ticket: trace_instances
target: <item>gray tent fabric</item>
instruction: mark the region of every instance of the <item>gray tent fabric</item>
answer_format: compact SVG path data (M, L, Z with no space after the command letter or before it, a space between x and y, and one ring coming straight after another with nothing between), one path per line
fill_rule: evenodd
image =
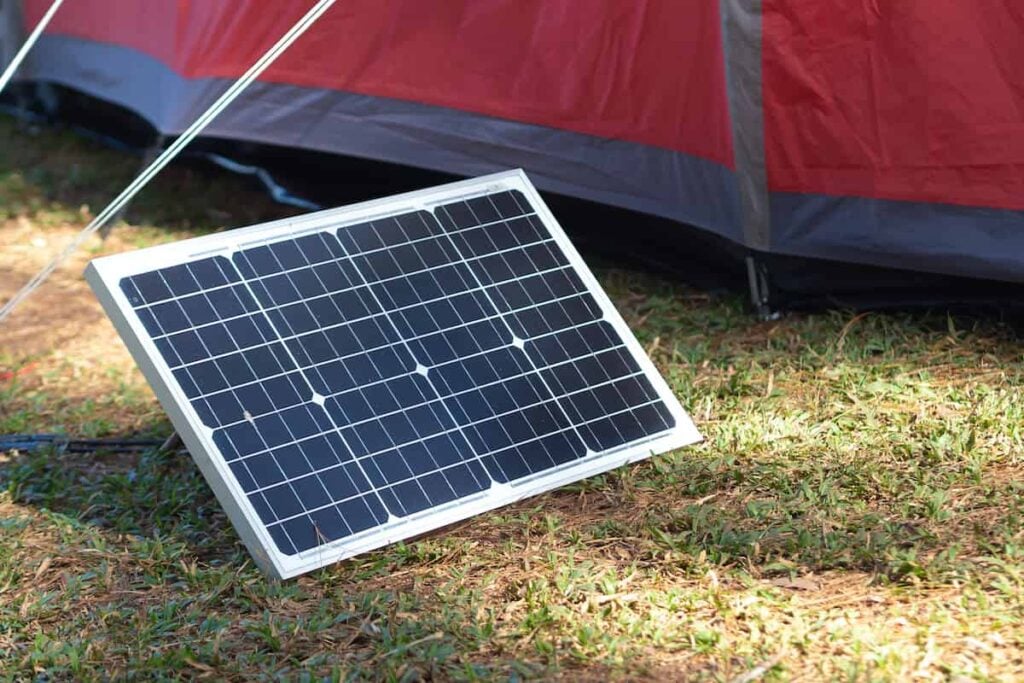
M18 50L24 37L23 24L21 12L21 4L19 0L0 0L0 71L11 62Z
M770 250L771 219L765 157L762 88L762 21L761 0L721 0L721 4L728 99L732 126L737 180L742 211L743 237L746 246L763 251Z

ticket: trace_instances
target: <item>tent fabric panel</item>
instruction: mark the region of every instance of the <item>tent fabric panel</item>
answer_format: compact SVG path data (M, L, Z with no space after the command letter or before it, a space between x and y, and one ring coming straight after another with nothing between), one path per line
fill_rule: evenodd
M1024 15L1017 0L904 0L888 3L848 0L826 3L815 0L764 0L764 107L768 179L771 190L1024 209L1024 69Z
M762 95L762 32L760 3L746 0L721 0L721 7L730 117L732 124L736 174L740 197L745 245L763 251L770 250L771 223L764 153L764 131Z
M522 166L543 189L691 223L740 242L741 238L738 195L733 173L719 164L670 150L405 101L322 89L256 82L211 124L205 135L359 156L474 176ZM183 78L158 60L131 49L61 36L44 35L36 47L32 78L64 84L135 111L165 133L180 133L230 85L228 80Z
M922 202L907 202L868 198L774 192L771 197L774 253L950 275L1024 283L1024 215L1022 211Z
M262 77L263 81L344 91L423 103L612 139L629 141L691 154L731 168L733 161L717 0L590 0L583 12L576 0L392 0L348 0L335 6ZM151 55L187 78L237 78L310 6L306 0L277 0L269 13L263 0L237 0L228 4L189 0L148 0L143 11L134 0L77 0L55 18L49 32L130 47ZM48 0L25 0L30 18L44 9Z

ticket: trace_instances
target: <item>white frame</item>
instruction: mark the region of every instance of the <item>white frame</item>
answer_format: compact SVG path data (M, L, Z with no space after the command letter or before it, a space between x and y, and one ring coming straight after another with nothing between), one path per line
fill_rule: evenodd
M698 442L701 438L693 423L522 170L515 170L338 208L93 260L86 269L87 279L240 536L261 569L278 579L290 578L367 551L441 527L528 497L658 454ZM431 210L438 205L504 190L517 190L523 193L604 312L604 319L614 327L676 420L675 428L660 437L600 454L593 454L576 461L427 510L291 556L280 553L212 439L213 430L202 423L119 286L121 278L185 262L231 253L257 244L329 228L335 229L416 210Z

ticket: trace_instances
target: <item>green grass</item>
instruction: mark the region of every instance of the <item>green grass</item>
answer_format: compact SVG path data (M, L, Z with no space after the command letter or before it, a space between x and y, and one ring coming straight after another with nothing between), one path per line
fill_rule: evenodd
M388 680L657 679L734 680L760 667L765 680L1020 680L1024 675L1024 500L1022 356L1018 339L994 321L962 321L939 315L826 313L755 322L736 297L714 298L644 274L601 268L598 275L706 436L702 445L633 465L287 582L269 582L256 569L187 455L0 454L0 678L86 679L120 677ZM83 369L58 348L27 361L6 350L0 368L29 369L0 385L0 432L63 428L80 434L166 433L170 427L135 371L126 372L119 347ZM27 137L0 118L0 232L27 219L42 236L82 219L81 204L97 208L131 173L137 162L49 130ZM133 208L109 252L261 219L279 212L232 177L195 168L172 170ZM64 389L68 376L95 388L77 399Z

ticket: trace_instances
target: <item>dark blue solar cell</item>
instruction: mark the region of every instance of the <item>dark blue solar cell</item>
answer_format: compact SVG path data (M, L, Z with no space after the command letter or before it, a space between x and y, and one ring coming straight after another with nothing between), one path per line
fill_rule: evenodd
M188 369L177 369L172 372L180 387L187 397L191 399L199 396L200 392L192 377Z
M248 385L235 387L230 391L237 399L243 410L248 412L252 415L259 415L267 413L273 410L274 406L264 386L260 382Z
M180 304L175 299L149 307L150 312L155 318L158 326L162 333L167 334L173 333L193 327L193 326L186 316Z
M289 336L301 334L315 330L319 327L316 320L305 303L299 302L281 308L269 310L268 317L278 332L280 336Z
M241 348L246 348L265 343L267 340L262 334L255 321L255 317L247 316L224 321L223 327L227 333L237 344ZM262 319L262 314L258 317Z
M474 215L469 205L464 202L454 202L438 208L435 213L442 218L442 223L445 224L445 217L451 222L446 224L446 227L452 226L457 230L469 228L481 224Z
M141 303L149 304L171 298L173 294L162 276L161 270L148 273L144 273L122 280L122 289L129 298L134 294L142 299ZM126 287L125 280L129 281L131 285ZM134 292L130 287L134 286Z
M366 251L381 249L385 246L372 222L344 227L336 232L337 238L349 254L354 254Z
M471 270L463 264L454 264L454 265L442 267L430 272L438 285L446 295L454 295L471 289L477 286L476 281Z
M365 286L361 286L354 289L335 293L330 298L331 303L339 312L343 321L350 322L382 312Z
M301 394L296 386L295 375L284 375L263 380L262 385L268 396L276 409L281 410L305 401L310 398L310 394Z
M397 450L391 450L372 456L367 460L373 465L371 471L379 473L381 479L379 484L400 482L412 478L413 474L407 462ZM371 480L375 476L371 474Z
M426 272L413 275L404 280L416 294L418 302L425 302L444 297L445 293L434 276L432 272Z
M437 433L441 431L454 428L455 424L450 415L440 404L434 404L413 407L406 410L408 417L417 430L419 437L423 438Z
M394 485L390 490L399 502L404 515L410 515L421 511L431 507L431 502L419 481L413 480Z
M236 351L238 347L224 326L220 324L211 324L196 330L202 344L210 356L218 356Z
M407 416L401 413L391 414L393 415L382 416L380 420L383 428L393 442L397 444L403 444L412 442L419 438L418 434Z
M455 466L444 470L445 479L459 497L468 496L483 490L489 486L489 476L479 463L471 461L463 465Z
M233 423L243 419L245 411L232 391L229 391L209 396L205 399L217 423L209 426L218 426Z
M320 535L316 526L311 518L306 515L282 522L282 526L285 532L298 552L301 552L320 545L324 540Z
M353 389L358 385L342 360L325 363L306 373L312 388L321 395L328 396Z
M397 221L400 225L404 236L410 241L424 239L439 234L440 231L436 229L436 224L429 213L424 211L411 213L402 215L397 217Z
M175 297L180 297L197 292L201 289L200 285L191 273L186 265L173 265L168 268L161 269L161 275Z
M232 259L234 265L245 279L251 279L281 272L282 267L273 254L270 248L266 246L259 246L235 254Z
M289 481L264 490L263 495L279 520L282 520L303 513L303 508L302 503L295 494Z
M330 497L318 476L314 474L292 480L293 488L306 509L311 510L323 507L332 502Z
M374 415L375 411L363 396L363 392L358 389L352 389L327 400L325 406L329 414L333 416L337 423L344 424L368 419Z
M336 509L354 533L365 530L383 523L387 520L387 513L376 496L365 496L338 503Z
M155 337L164 334L152 311L147 308L143 309L138 309L137 312L140 320L147 333L151 336Z
M239 353L224 356L217 359L213 362L226 381L228 386L235 386L248 383L257 380L256 376L244 355Z
M230 464L230 468L239 484L246 493L250 493L259 487L252 476L244 461L235 461Z
M297 552L287 535L283 527L279 525L276 525L267 527L269 532L280 552L291 555Z
M432 269L427 272L419 273L423 275L433 274L437 277L443 266L459 259L446 238L434 240L425 240L411 245L416 254L418 259L422 264L416 266L415 271L423 271L427 269Z
M158 338L153 340L158 351L170 367L173 368L181 364L181 361L168 338Z
M180 299L178 301L191 327L195 327L208 324L218 320L219 316L204 294L200 293Z
M340 502L358 495L368 490L370 486L369 482L363 474L361 469L357 464L350 463L320 471L319 475L334 502Z
M379 278L395 276L414 273L425 270L429 267L420 255L421 242L414 244L407 244L395 247L387 253L388 269L392 275L386 276L374 269Z
M414 289L412 283L406 279L402 278L390 283L377 283L371 286L374 295L379 298L386 307L390 310L411 306L419 303L423 300L421 294Z
M482 285L489 285L504 282L514 278L515 274L505 260L499 255L492 255L474 261L471 266L472 272Z
M351 456L341 439L333 429L329 427L319 435L303 440L300 446L303 453L313 471L321 471L325 469L334 467L343 462L351 461Z
M246 456L265 450L265 443L260 436L249 422L245 422L214 431L214 441L228 460Z
M303 300L323 295L329 291L321 280L317 276L313 270L307 268L293 271L288 274L289 279L294 288L298 291Z
M524 460L517 449L513 447L504 449L485 456L481 459L495 481L504 483L525 477L533 473L530 467Z
M477 224L490 223L501 219L502 217L495 206L491 201L489 195L467 200L466 204L473 215Z
M187 268L202 290L208 290L235 282L239 279L228 261L222 257L217 257L188 263Z
M524 214L530 212L529 204L523 195L517 191L508 191L489 195L489 199L503 218L508 218Z
M351 435L355 443L353 447L357 457L381 452L396 445L385 430L379 420L373 419L342 430L346 436Z
M467 440L457 432L450 432L426 439L424 444L435 461L442 467L473 459L476 455Z
M298 243L294 240L285 240L268 245L274 259L285 270L291 270L310 265L299 248Z
M363 348L350 325L342 325L324 330L324 334L339 358L361 352Z
M311 512L309 516L318 535L322 541L327 542L349 535L351 532L341 515L337 510L335 506L331 505Z
M320 232L300 237L294 240L296 246L301 253L303 258L310 264L318 264L326 262L331 262L346 255L341 245L333 235L327 232Z
M302 366L311 366L337 358L339 354L332 346L328 337L321 332L317 331L294 338L286 340L285 346Z
M190 330L165 337L165 340L176 353L182 364L186 364L207 358L211 356L198 333Z
M276 521L276 517L270 507L262 493L256 493L249 497L249 499L260 518L264 523L269 525ZM273 533L276 527L269 530L277 541L277 536ZM282 552L294 552L293 549L286 551L282 548Z
M231 464L233 468L244 466L248 471L260 489L282 483L288 477L278 464L277 459L273 453L261 453Z

